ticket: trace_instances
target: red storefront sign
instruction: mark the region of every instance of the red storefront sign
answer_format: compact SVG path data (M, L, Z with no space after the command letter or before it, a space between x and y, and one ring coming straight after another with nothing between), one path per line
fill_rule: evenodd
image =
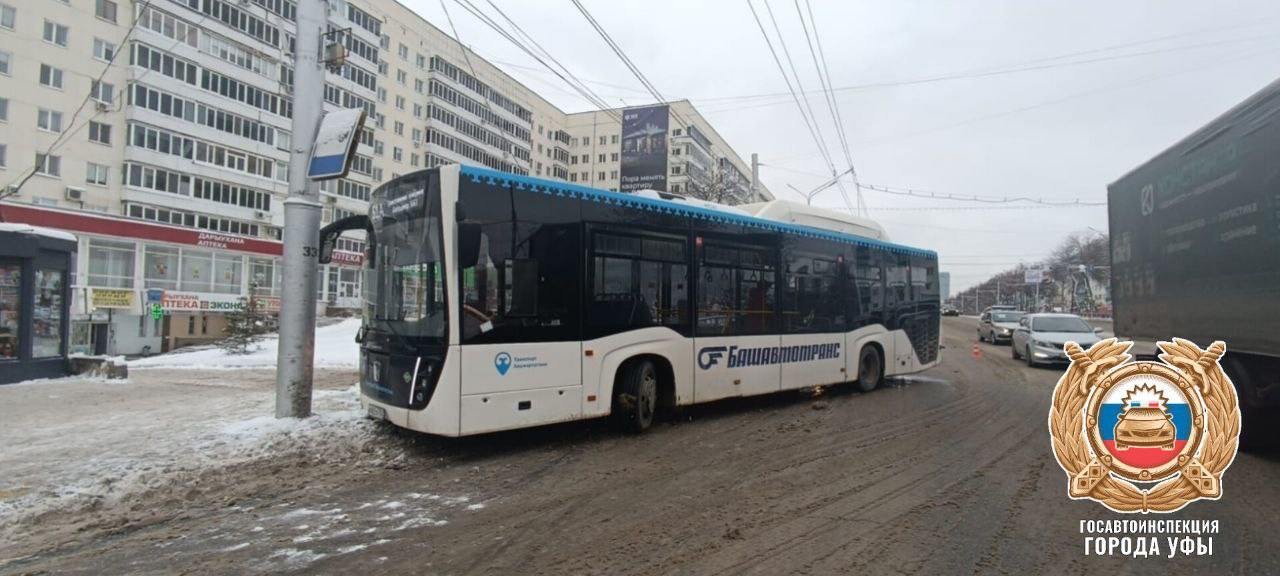
M76 232L112 237L129 238L175 243L214 249L232 250L272 256L282 256L283 247L281 242L244 237L202 230L196 230L92 213L6 204L0 204L0 221L22 223ZM363 254L355 252L334 251L333 262L340 265L359 266L363 265Z

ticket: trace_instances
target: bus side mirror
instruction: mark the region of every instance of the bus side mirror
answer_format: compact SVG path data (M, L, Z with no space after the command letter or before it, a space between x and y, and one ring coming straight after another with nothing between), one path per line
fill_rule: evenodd
M340 219L322 228L319 235L318 263L327 264L331 262L336 243L343 232L350 230L365 230L371 232L369 217L365 215L355 215Z
M458 223L458 241L459 269L473 268L478 261L481 241L481 227L479 223Z

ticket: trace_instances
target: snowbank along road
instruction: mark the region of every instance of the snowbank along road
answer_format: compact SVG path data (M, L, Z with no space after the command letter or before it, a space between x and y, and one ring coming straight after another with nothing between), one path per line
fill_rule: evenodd
M1222 501L1197 503L1170 517L1220 520L1213 557L1163 559L1085 557L1080 520L1120 518L1094 503L1068 500L1064 475L1052 457L1045 426L1050 394L1061 369L1032 369L1010 359L1008 347L981 344L981 359L970 354L975 332L972 319L947 317L944 321L944 363L937 369L865 395L833 388L820 395L792 394L726 402L682 412L679 420L637 437L615 434L603 423L581 423L457 440L412 435L362 420L354 409L353 373L325 371L326 420L287 427L254 417L269 413L269 384L236 393L261 395L215 429L195 434L233 448L203 444L211 453L239 455L224 465L176 461L177 473L156 472L169 483L151 483L114 499L68 500L69 510L29 516L12 509L0 518L0 573L306 573L537 574L664 574L1101 573L1280 573L1274 519L1280 516L1280 455L1242 453L1226 474ZM55 420L70 427L82 419L108 426L84 407L73 407ZM129 386L180 390L200 384L151 383L138 371ZM210 382L250 378L252 370L214 376L197 370ZM0 389L0 412L14 412L10 390ZM169 434L183 436L182 423L168 422ZM235 405L216 393L208 401ZM4 448L5 466L18 461ZM39 393L58 394L56 384Z

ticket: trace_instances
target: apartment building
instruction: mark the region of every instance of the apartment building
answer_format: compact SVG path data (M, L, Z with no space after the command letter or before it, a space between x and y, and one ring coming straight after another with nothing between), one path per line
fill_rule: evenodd
M72 303L72 352L136 354L221 338L224 314L252 293L274 310L280 299L281 238L290 146L295 0L0 0L0 185L21 187L0 205L2 220L65 229L80 238L69 296ZM328 0L328 27L333 39L347 46L347 59L340 69L327 72L324 100L327 109L363 107L369 114L349 177L322 184L323 222L366 211L370 194L379 182L420 169L456 162L619 190L620 111L567 114L400 3L388 0ZM671 190L697 193L706 176L734 173L735 182L748 182L749 168L687 102L671 103ZM359 239L344 239L333 264L323 267L316 305L327 314L353 314L359 310L364 245Z
M751 190L751 167L729 145L688 100L681 100L644 108L652 113L641 121L627 122L626 116L637 109L613 109L569 114L567 120L570 146L569 181L612 190L631 190L644 187L655 187L667 192L692 196L730 204L768 201L774 198L764 186ZM626 164L633 166L644 165L639 171L650 171L637 186L625 186L623 180ZM650 150L648 162L628 162L628 154L645 155L640 148Z

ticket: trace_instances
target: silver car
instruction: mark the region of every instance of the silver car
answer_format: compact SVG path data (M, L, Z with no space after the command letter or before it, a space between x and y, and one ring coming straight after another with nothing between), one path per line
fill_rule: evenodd
M1017 327L1019 321L1025 313L1020 311L1000 309L989 309L980 316L978 328L978 334L979 340L994 343L1002 343L1009 342L1013 332Z
M1064 350L1065 342L1072 341L1086 348L1102 339L1097 335L1102 329L1093 327L1077 315L1052 313L1023 315L1012 335L1012 355L1014 359L1024 358L1029 366L1044 363L1066 362L1069 360Z

